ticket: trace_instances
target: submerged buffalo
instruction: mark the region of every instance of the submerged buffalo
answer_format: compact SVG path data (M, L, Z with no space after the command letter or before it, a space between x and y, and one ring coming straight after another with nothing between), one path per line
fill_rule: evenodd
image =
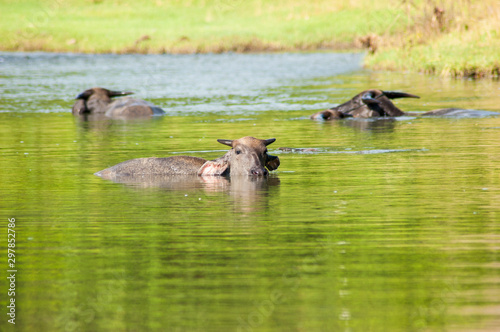
M468 116L475 115L476 110L470 110L455 108L445 108L431 111L424 113L408 113L404 112L398 108L392 103L391 99L404 98L421 98L418 96L404 92L386 91L375 89L370 89L362 92L355 96L350 100L338 106L313 114L310 118L314 120L329 120L340 119L349 117L360 118L391 117L395 117L407 115L412 116Z
M224 155L214 160L209 161L202 158L189 156L176 156L165 158L139 158L126 161L96 173L94 174L104 178L113 180L118 177L129 176L139 176L160 175L164 176L177 175L197 175L201 176L214 175L218 176L235 175L243 175L266 176L269 174L266 168L270 171L277 169L280 164L279 158L268 154L267 151L267 146L275 141L275 138L263 140L252 137L245 137L235 140L231 140L219 139L218 142L233 148Z
M165 114L165 112L160 108L146 101L129 97L125 97L114 100L111 98L121 96L126 96L134 93L133 92L113 91L104 88L94 87L79 94L76 98L77 100L72 108L72 113L76 115L101 114L110 117L139 117Z
M384 91L375 89L371 89L362 92L355 96L350 100L340 105L327 110L318 112L312 115L310 119L321 119L325 120L338 119L348 117L368 118L372 117L389 116L391 117L404 115L405 113L396 107L389 99L404 98L420 98L418 96L402 92L388 91Z

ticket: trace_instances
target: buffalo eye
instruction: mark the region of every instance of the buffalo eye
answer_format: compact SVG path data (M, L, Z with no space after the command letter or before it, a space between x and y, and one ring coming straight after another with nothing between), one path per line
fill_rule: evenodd
M240 154L241 154L241 150L237 150L235 151L237 155Z

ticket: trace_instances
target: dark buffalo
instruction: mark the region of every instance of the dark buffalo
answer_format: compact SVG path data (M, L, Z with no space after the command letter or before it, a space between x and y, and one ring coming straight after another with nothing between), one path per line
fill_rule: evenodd
M385 116L390 117L403 116L405 113L395 106L391 101L391 99L402 98L421 98L418 96L402 92L388 91L384 91L375 89L371 89L361 92L350 100L340 105L327 110L318 112L312 115L311 119L327 120L338 119L347 117L366 118Z
M229 175L244 175L267 176L268 172L266 168L271 171L277 169L280 164L279 158L268 154L267 151L267 146L275 141L274 138L263 140L252 137L244 137L236 140L229 140L219 139L218 142L232 147L225 155L214 160L209 161L202 158L187 156L176 156L165 158L142 158L129 160L103 170L94 174L104 178L113 180L120 176L157 175L198 175L202 176L213 175L218 175L222 176Z
M126 96L131 94L134 92L113 91L102 88L96 87L84 91L76 97L77 100L72 108L72 113L76 115L101 114L110 117L140 117L165 114L165 112L160 108L146 101L129 97L125 97L114 100L111 98L121 96Z
M395 117L407 115L410 116L447 116L462 117L481 116L496 115L499 113L456 108L447 108L439 109L423 113L408 113L404 112L398 108L392 103L391 99L402 98L421 98L418 96L404 92L386 91L374 89L370 89L362 92L354 97L350 100L338 106L313 114L310 118L316 120L329 120L340 119L349 117L360 118L391 117Z

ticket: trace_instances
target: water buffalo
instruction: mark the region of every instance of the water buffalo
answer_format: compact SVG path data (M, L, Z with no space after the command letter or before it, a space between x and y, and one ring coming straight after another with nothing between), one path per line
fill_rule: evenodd
M340 105L333 108L315 113L310 118L316 120L329 120L340 119L348 117L363 118L388 117L409 116L440 116L463 117L477 117L495 115L499 114L495 112L481 111L469 109L451 108L446 108L438 109L423 113L407 113L402 111L393 104L390 99L403 98L419 98L418 96L402 92L388 91L384 91L375 89L371 89L362 92L354 97L350 100Z
M160 108L146 101L129 97L125 97L114 100L111 98L119 96L126 96L132 94L133 92L112 91L110 90L98 87L94 87L79 94L76 98L77 100L72 108L72 113L75 115L98 114L102 114L109 117L139 117L165 114L165 112Z
M201 176L214 175L224 176L227 175L244 175L267 176L268 172L265 168L271 171L277 169L280 164L279 158L268 154L267 151L267 146L275 141L274 138L263 140L252 137L244 137L236 140L232 140L218 139L218 142L233 148L224 155L214 160L208 161L202 158L187 156L176 156L165 158L139 158L126 161L96 173L95 174L103 178L113 180L121 176L135 176L142 175L146 176L153 175L197 175Z
M376 89L372 89L361 92L350 100L338 106L311 115L311 119L318 120L327 120L338 119L347 117L366 118L385 116L392 117L401 116L405 114L405 113L395 106L390 99L403 98L421 98L418 96L402 92L388 91L384 91Z

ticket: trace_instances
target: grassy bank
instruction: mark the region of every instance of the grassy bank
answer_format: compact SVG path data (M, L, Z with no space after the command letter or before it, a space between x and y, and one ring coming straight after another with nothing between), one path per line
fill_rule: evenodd
M487 76L498 75L500 47L500 5L498 0L458 2L449 0L435 1L412 1L392 0L377 3L367 0L335 1L319 0L312 2L308 0L162 0L151 1L110 0L0 0L0 37L0 49L12 51L38 51L140 53L167 53L279 51L328 49L335 50L360 50L366 48L375 53L367 55L366 64L372 68L422 71L442 74ZM435 13L435 8L443 9L441 16Z
M374 37L379 50L366 58L366 65L375 69L404 70L415 70L427 73L458 77L499 77L500 67L500 0L473 1L459 0L455 1L445 0L423 2L416 7L406 6L405 11L410 20L405 32L401 33L381 35Z

